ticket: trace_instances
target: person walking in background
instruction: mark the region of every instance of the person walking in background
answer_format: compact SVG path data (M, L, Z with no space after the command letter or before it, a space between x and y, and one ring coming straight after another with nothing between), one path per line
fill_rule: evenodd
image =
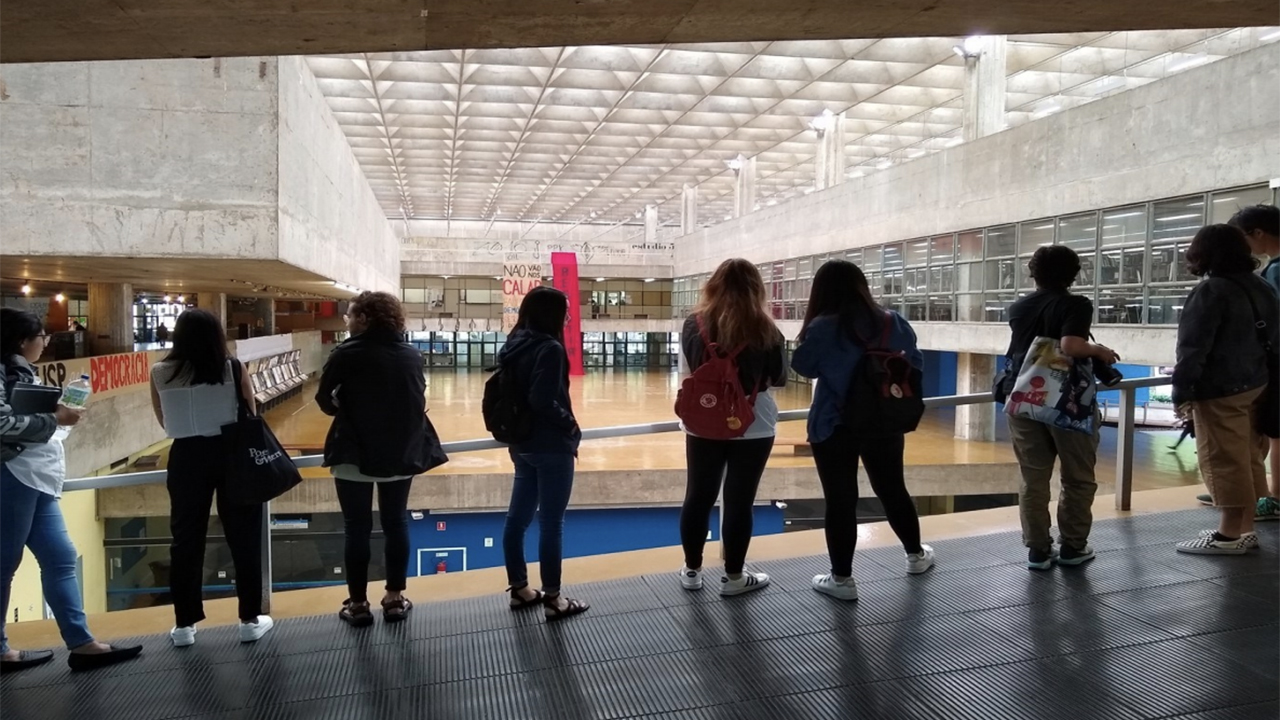
M1280 209L1271 205L1255 205L1240 210L1230 219L1229 224L1240 229L1245 235L1252 253L1256 256L1266 256L1268 260L1262 269L1261 276L1276 292L1280 294ZM1255 510L1255 521L1280 520L1280 439L1269 438L1269 448L1268 459L1270 467L1268 493L1258 499ZM1197 500L1203 504L1213 506L1213 497L1208 494L1197 495ZM1271 377L1269 383L1279 383L1280 378Z
M58 405L53 413L15 414L9 400L17 383L39 384L33 364L41 357L49 340L39 317L29 312L4 307L0 312L0 357L3 361L4 380L0 390L0 517L0 674L42 665L53 658L52 651L21 651L10 648L4 626L7 618L12 582L26 549L30 549L39 566L44 603L50 607L62 638L70 652L68 663L72 670L89 670L128 660L140 654L141 646L116 647L95 641L90 633L76 574L77 553L66 528L58 502L65 479L65 458L60 429L77 425L85 411Z
M256 409L250 374L242 371L237 386L233 365L220 319L207 311L191 308L177 317L172 348L163 361L150 368L151 403L157 420L173 443L170 449L166 483L170 500L171 554L170 586L176 623L170 634L174 647L186 647L195 643L196 625L206 617L203 608L204 559L211 509L216 494L218 514L233 560L241 642L255 642L273 628L273 618L262 614L262 539L263 505L231 503L218 491L226 475L227 463L221 431L224 426L236 422L238 409L237 392L242 395L251 413Z
M1097 487L1095 471L1101 418L1095 415L1092 434L1046 424L1030 418L1012 416L1008 418L1011 439L1022 474L1019 502L1024 545L1028 548L1028 568L1046 571L1055 563L1074 566L1094 559L1094 552L1088 543L1092 522L1092 507ZM1038 248L1028 266L1036 285L1036 291L1014 303L1007 312L1012 336L1006 359L1011 383L1037 337L1058 338L1062 353L1074 359L1090 359L1110 365L1120 361L1115 351L1089 341L1094 307L1089 298L1069 292L1081 269L1079 256L1064 245ZM1050 532L1050 488L1055 462L1059 463L1062 488L1057 511L1060 551L1055 550Z
M769 389L786 385L785 339L768 313L764 284L757 267L742 258L723 261L704 287L702 298L682 327L681 347L691 373L710 360L707 344L712 343L736 362L738 383L744 396L754 396L753 420L736 439L716 439L698 436L686 426L687 489L681 512L680 531L686 562L679 575L684 588L694 590L702 588L703 554L713 509L724 484L722 537L725 575L721 578L720 593L728 597L764 588L771 582L767 574L745 571L744 565L752 534L754 505L758 486L775 441L778 407Z
M1194 275L1205 278L1188 296L1178 325L1177 362L1172 379L1173 401L1180 415L1193 417L1200 471L1215 507L1221 510L1218 528L1176 545L1178 552L1197 554L1242 554L1259 545L1253 530L1257 501L1268 493L1265 465L1268 441L1259 429L1259 404L1264 392L1270 392L1266 356L1259 330L1273 347L1280 347L1280 311L1274 289L1253 273L1256 265L1243 231L1230 225L1210 225L1198 231L1186 253L1188 268Z
M564 328L568 311L568 297L562 292L546 285L532 289L522 301L516 323L497 359L502 371L513 373L516 386L522 390L533 419L532 430L527 438L508 447L515 471L511 498L503 533L503 549L513 610L542 604L546 620L557 620L588 611L588 603L563 596L561 591L563 522L573 487L575 463L581 436L569 393L569 364L564 342ZM536 512L539 519L539 558L542 586L540 591L530 587L524 549L526 532Z
M380 520L385 540L386 585L380 604L385 622L404 621L413 604L404 596L410 551L407 505L413 477L440 463L432 460L440 446L426 416L424 360L422 354L403 340L404 314L398 298L386 292L363 292L351 301L345 317L350 337L334 350L323 369L315 400L323 412L334 418L325 442L324 463L332 472L344 520L348 597L338 615L344 621L358 627L369 626L374 620L367 597L373 498L376 487Z
M861 459L874 492L883 504L888 522L904 546L908 574L924 573L934 565L934 550L922 543L917 509L904 483L904 434L859 436L844 421L843 413L855 371L873 339L886 338L887 349L905 352L913 368L922 369L924 355L918 348L914 331L900 314L882 308L874 302L865 274L855 264L842 260L829 260L815 274L805 316L790 366L799 374L817 381L808 421L808 435L826 504L824 528L831 562L830 572L813 578L814 590L842 600L856 600L858 596L852 565L857 540L858 466Z

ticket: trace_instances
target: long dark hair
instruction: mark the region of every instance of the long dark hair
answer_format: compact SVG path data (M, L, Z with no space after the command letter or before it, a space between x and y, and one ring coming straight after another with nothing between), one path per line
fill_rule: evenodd
M870 323L874 327L879 327L882 322L883 311L873 298L866 276L858 266L846 260L832 259L821 265L814 276L807 308L799 336L803 340L811 323L819 317L828 315L837 316L840 327L852 338L858 338L857 325Z
M550 335L560 343L564 345L564 328L568 311L568 296L559 290L549 286L539 286L532 289L525 297L520 306L517 321L513 329L513 333L518 330L526 329Z
M728 350L740 347L766 349L775 344L777 331L776 326L766 307L767 298L763 280L756 266L745 259L735 258L723 261L705 285L701 299L693 312L701 317L710 339Z
M1256 269L1257 263L1253 257L1244 233L1240 228L1225 224L1215 224L1202 227L1194 237L1186 253L1186 260L1189 271L1198 278L1207 275L1217 276L1248 273Z
M177 319L172 337L173 347L164 360L175 364L170 382L186 373L191 372L191 384L224 384L226 366L229 356L225 334L220 320L210 312L200 309L190 309L183 312Z
M39 336L44 330L43 324L40 318L32 312L7 307L0 309L0 355L6 363L11 356L22 355L22 344Z

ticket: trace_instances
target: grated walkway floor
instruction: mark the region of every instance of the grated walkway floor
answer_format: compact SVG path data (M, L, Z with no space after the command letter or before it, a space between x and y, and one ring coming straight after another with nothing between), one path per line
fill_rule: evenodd
M1019 537L1010 533L934 543L940 565L926 576L904 577L900 552L882 548L859 553L855 566L862 599L850 605L810 591L809 578L826 568L822 557L755 564L774 577L774 586L752 595L722 600L711 587L695 594L681 589L674 574L576 586L572 593L593 603L587 615L547 626L539 613L511 613L502 595L440 604L420 598L409 622L356 631L332 615L280 621L271 635L252 646L236 643L233 628L202 630L193 649L174 650L165 637L146 636L144 657L100 672L71 676L63 654L43 668L5 677L0 686L0 715L17 720L192 718L203 720L538 718L669 718L681 720L908 718L1011 720L1180 718L1186 720L1273 720L1280 715L1280 526L1259 524L1263 548L1245 557L1178 556L1171 546L1213 522L1212 510L1194 510L1099 522L1091 539L1100 556L1087 566L1034 573L1024 569Z

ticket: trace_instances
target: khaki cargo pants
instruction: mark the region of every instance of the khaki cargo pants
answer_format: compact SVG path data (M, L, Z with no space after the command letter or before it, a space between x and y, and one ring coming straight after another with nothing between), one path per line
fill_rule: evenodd
M1015 453L1020 465L1022 480L1019 496L1020 514L1024 545L1030 548L1046 551L1052 547L1050 510L1050 485L1056 460L1060 464L1061 486L1057 515L1061 545L1081 549L1087 543L1092 523L1092 506L1097 488L1095 470L1101 420L1096 416L1093 435L1054 427L1026 418L1011 416L1008 420Z

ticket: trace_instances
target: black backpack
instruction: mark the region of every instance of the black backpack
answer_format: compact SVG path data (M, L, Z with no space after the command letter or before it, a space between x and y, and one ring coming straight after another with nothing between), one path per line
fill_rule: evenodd
M482 414L486 428L497 441L508 444L515 444L525 441L531 436L533 428L533 417L527 402L526 394L521 387L514 368L505 368L500 365L485 369L494 373L485 383L482 401Z
M905 351L897 351L889 349L889 338L893 320L892 315L885 311L883 319L884 328L879 343L874 348L868 340L860 338L864 347L864 354L854 369L842 411L842 421L854 434L870 436L889 436L910 433L917 429L925 410L922 383L922 372L914 367Z

